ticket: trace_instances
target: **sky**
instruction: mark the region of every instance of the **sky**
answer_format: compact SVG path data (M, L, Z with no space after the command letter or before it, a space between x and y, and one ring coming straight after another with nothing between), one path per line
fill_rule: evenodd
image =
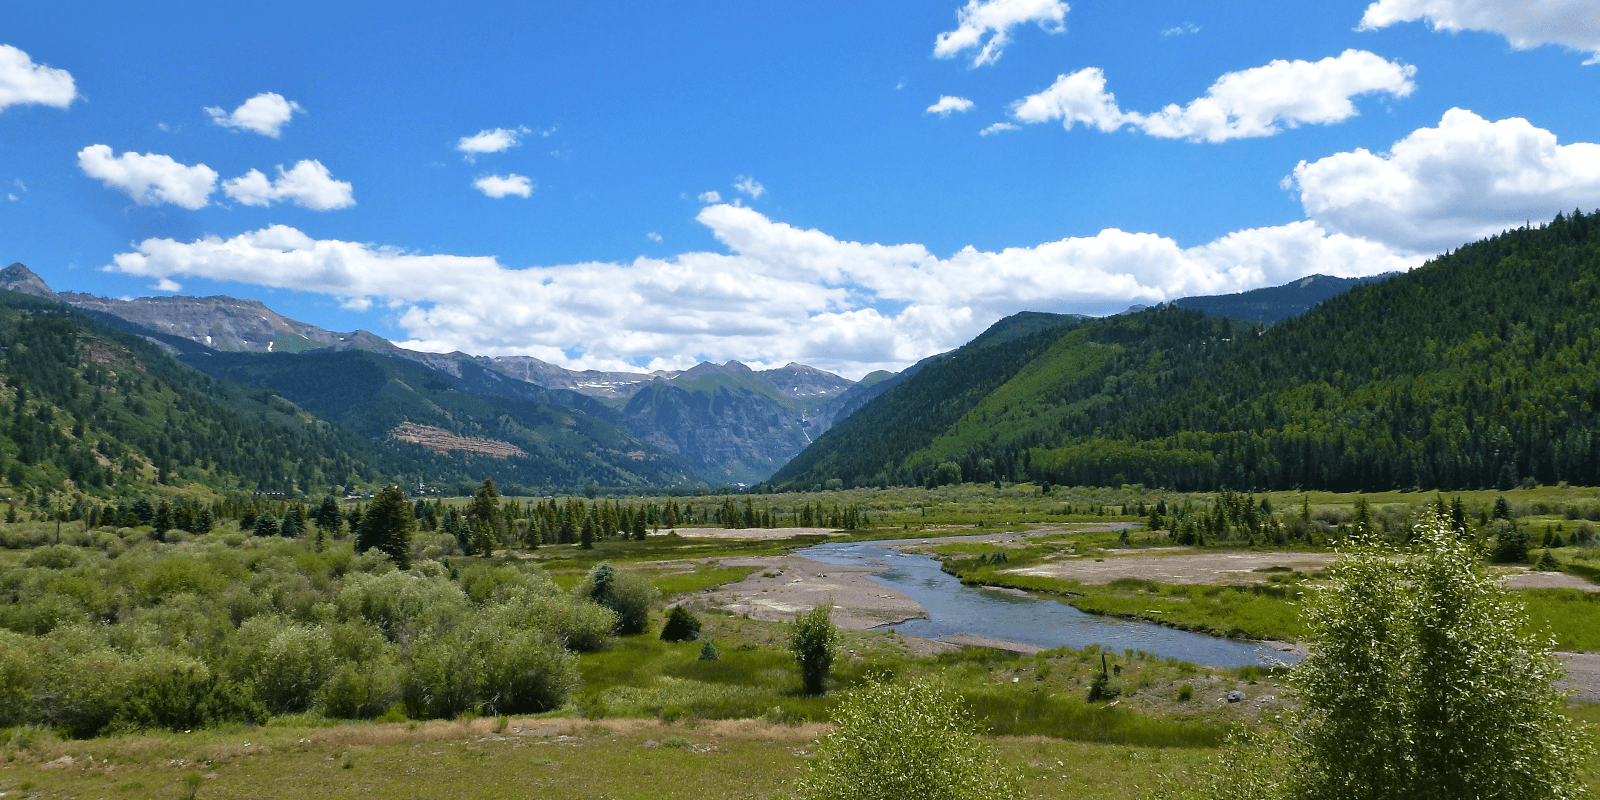
M1101 315L1191 295L1238 292L1318 273L1353 277L1411 268L1466 242L1575 209L1600 209L1600 2L1587 0L1330 0L1321 3L1064 0L760 3L85 3L7 4L0 45L0 263L24 262L56 289L115 297L222 294L259 299L281 314L336 331L367 329L414 349L531 356L570 368L649 370L736 359L761 369L798 361L855 378L957 347L1002 317L1022 310Z

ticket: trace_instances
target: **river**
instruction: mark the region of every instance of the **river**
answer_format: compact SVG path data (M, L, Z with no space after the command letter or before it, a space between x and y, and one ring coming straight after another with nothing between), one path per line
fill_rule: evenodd
M1226 667L1275 664L1294 661L1295 657L1267 646L1209 636L1153 624L1085 613L1060 601L962 585L957 578L942 571L938 560L926 555L901 551L885 546L923 539L870 542L845 542L821 544L798 551L797 555L821 563L836 565L888 565L889 569L872 578L907 595L927 609L928 617L885 626L907 634L931 639L965 633L1049 649L1064 646L1079 649L1095 643L1116 652L1133 649L1207 666Z

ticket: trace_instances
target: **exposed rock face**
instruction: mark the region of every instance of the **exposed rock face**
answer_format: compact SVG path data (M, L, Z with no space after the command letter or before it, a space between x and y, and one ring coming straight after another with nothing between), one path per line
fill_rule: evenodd
M56 293L36 274L21 263L14 263L0 271L0 289L52 299L59 299Z
M179 296L138 298L130 301L69 292L58 294L58 299L82 309L108 313L153 330L182 337L221 351L268 352L293 352L339 345L352 334L342 335L282 317L258 301L221 296L199 298Z
M483 438L457 436L441 429L407 422L398 426L390 432L389 439L419 444L435 453L444 454L455 451L486 455L498 459L527 455L525 451L507 442Z

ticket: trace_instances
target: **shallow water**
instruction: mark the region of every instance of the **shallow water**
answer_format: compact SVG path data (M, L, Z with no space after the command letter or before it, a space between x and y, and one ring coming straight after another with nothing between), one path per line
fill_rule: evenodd
M962 585L956 577L942 572L938 561L927 555L902 552L883 545L907 540L888 542L826 543L801 550L796 554L817 562L838 565L889 565L889 569L873 578L911 597L928 611L928 618L886 626L910 635L932 638L949 635L967 634L1032 645L1047 649L1064 646L1077 648L1096 643L1115 652L1134 649L1207 666L1230 667L1295 661L1292 655L1263 646L1183 631L1149 623L1123 620L1085 613L1063 602Z

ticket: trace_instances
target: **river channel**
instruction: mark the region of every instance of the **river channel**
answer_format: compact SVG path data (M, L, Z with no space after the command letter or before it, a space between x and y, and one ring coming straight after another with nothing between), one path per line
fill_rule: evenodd
M920 540L893 540L889 541L825 543L800 550L797 555L822 564L888 566L888 570L873 576L874 580L906 594L926 609L929 617L886 626L909 635L930 638L966 634L1031 645L1048 649L1064 646L1079 649L1095 643L1116 652L1133 649L1207 666L1233 667L1291 662L1297 658L1271 647L1188 632L1154 624L1088 614L1059 601L962 585L957 578L942 571L938 561L927 555L899 551L887 545Z

